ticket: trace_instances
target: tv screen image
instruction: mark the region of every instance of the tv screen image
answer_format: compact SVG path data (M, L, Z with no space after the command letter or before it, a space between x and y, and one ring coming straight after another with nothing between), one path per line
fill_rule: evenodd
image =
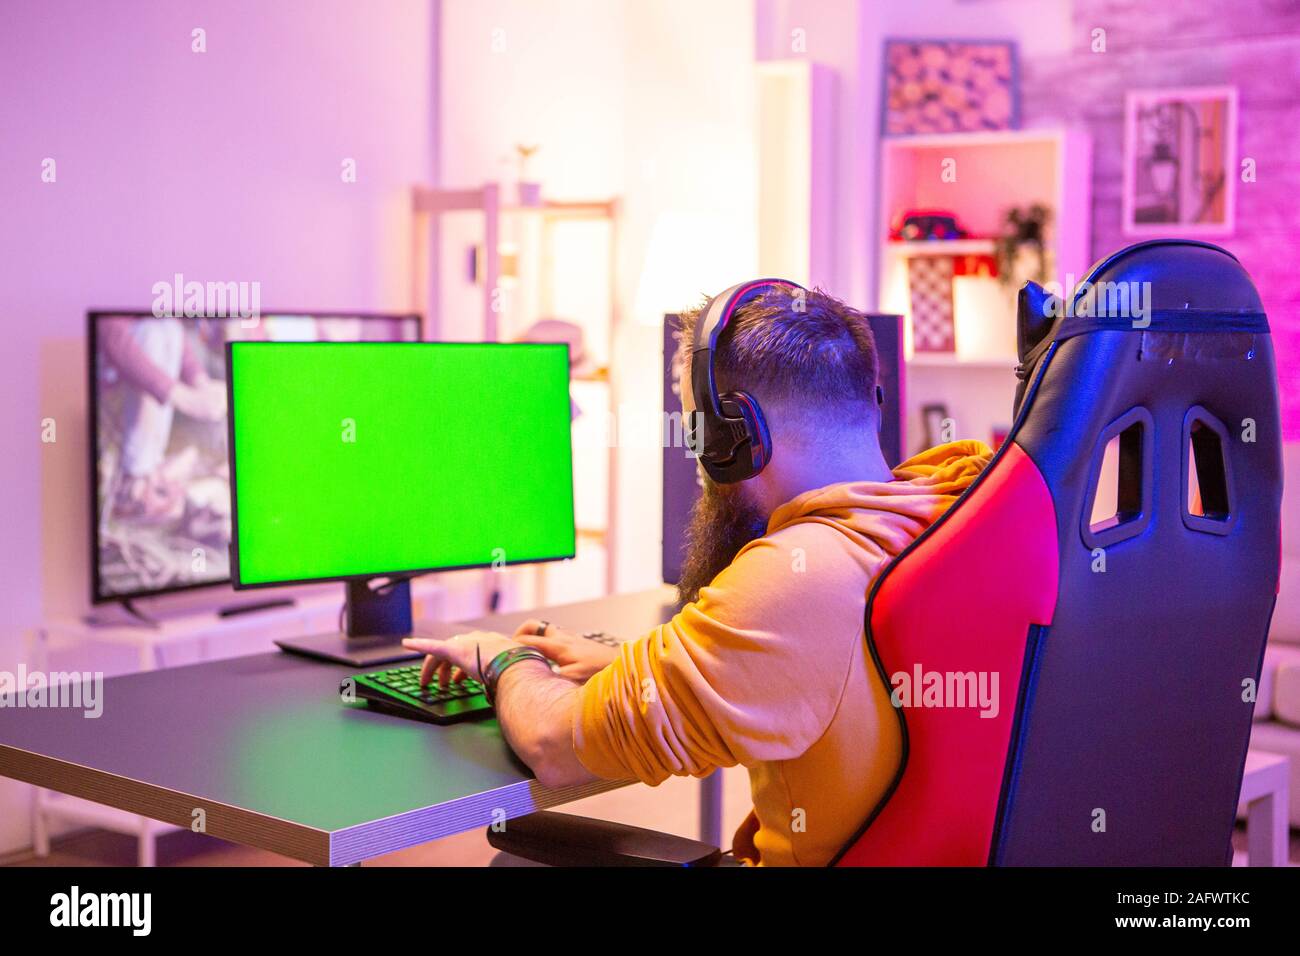
M88 314L89 391L91 407L92 553L92 599L96 604L227 582L231 533L224 347L230 341L417 341L420 335L418 315L264 313L260 319L157 317L147 312L115 311Z
M236 587L420 573L425 571L564 559L575 555L573 469L568 349L566 345L549 343L275 344L236 342L228 346L236 541Z

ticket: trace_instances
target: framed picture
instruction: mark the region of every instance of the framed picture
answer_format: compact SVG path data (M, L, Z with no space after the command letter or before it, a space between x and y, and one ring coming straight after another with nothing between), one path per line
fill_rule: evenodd
M1019 125L1019 98L1016 45L1008 40L886 39L883 60L881 130L883 136L892 136L1013 129Z
M1233 86L1130 91L1126 99L1123 204L1123 227L1125 234L1137 236L1156 234L1166 236L1221 235L1234 232L1237 171L1237 91Z
M945 403L926 403L921 408L921 412L923 436L923 443L918 451L926 449L951 439L944 437L944 423L952 419L948 407Z

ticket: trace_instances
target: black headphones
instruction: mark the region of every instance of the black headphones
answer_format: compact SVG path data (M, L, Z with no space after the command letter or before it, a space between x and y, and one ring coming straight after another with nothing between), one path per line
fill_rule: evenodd
M768 428L758 402L745 391L733 391L718 395L715 381L714 358L721 334L737 310L769 290L782 288L807 294L807 290L790 280L767 278L737 284L709 300L696 323L691 353L691 389L683 397L685 441L712 480L724 484L739 482L758 475L771 459L773 450ZM878 383L875 388L878 405L883 403L883 389Z
M685 441L712 480L719 483L735 483L757 475L771 459L772 449L769 431L757 401L742 390L718 395L715 382L714 355L721 334L737 310L770 289L781 288L806 292L800 285L786 280L770 278L754 280L736 285L711 299L704 308L696 325L691 354L691 389L683 398Z

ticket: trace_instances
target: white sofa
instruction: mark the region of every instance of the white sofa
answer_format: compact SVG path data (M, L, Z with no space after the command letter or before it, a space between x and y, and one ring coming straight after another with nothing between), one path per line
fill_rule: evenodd
M1250 748L1285 755L1290 758L1290 826L1300 828L1300 443L1284 444L1284 472L1286 480L1282 514L1282 559L1280 585L1258 691Z

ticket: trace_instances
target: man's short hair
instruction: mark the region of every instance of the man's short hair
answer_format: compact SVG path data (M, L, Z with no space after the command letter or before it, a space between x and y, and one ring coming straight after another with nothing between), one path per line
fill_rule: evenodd
M878 378L878 353L867 316L821 290L807 291L776 286L739 309L721 335L713 358L718 393L741 389L752 394L762 404L812 411L829 406L865 406L869 417L876 409L875 388ZM689 388L691 349L702 308L681 313L678 362Z

